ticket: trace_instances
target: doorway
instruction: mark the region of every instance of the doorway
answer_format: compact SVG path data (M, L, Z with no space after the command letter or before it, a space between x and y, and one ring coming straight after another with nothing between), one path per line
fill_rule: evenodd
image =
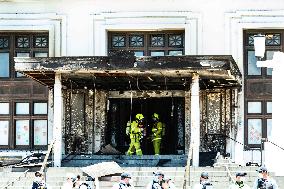
M160 120L164 123L165 127L165 133L161 147L161 154L184 154L184 118L184 111L184 98L180 97L165 97L163 98L135 98L131 100L130 98L110 98L108 104L108 116L106 132L106 144L110 144L122 153L126 152L129 146L130 141L128 136L125 134L127 122L131 119L133 121L137 113L142 113L145 118L146 131L146 135L141 141L141 148L144 155L154 155L153 146L151 140L151 128L152 122L151 118L153 113L158 113L160 116Z

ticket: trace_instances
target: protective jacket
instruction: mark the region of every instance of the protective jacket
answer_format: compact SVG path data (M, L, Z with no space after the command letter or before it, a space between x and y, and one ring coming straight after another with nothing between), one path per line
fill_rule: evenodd
M131 124L130 130L129 134L130 138L131 141L130 146L127 152L128 155L132 155L133 154L135 149L136 149L136 155L142 155L142 151L140 147L140 140L142 137L143 128L138 127L138 123L137 121L133 121Z
M153 137L152 141L157 140L161 140L162 138L163 129L163 125L162 122L157 122L153 124L152 131L152 137Z
M155 155L159 155L160 154L160 150L162 138L163 132L163 126L162 122L158 121L160 122L156 122L153 124L152 131L152 139L154 150Z

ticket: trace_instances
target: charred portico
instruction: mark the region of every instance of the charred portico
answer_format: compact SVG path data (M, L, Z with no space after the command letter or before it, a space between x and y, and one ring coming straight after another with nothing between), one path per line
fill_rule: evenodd
M241 74L235 62L231 56L170 56L148 57L135 57L132 52L121 51L109 56L83 57L21 58L15 58L15 66L16 70L45 85L50 88L49 109L49 128L52 128L48 135L55 139L55 164L61 166L62 154L76 153L97 154L103 146L110 144L123 154L126 150L128 145L128 139L125 133L126 122L134 117L136 113L143 113L149 124L152 113L156 112L161 115L162 121L166 123L166 134L164 138L168 145L161 150L164 155L180 155L187 154L190 146L193 154L193 164L197 166L203 164L204 158L210 153L214 155L218 151L224 154L233 151L226 145L229 141L228 137L234 138L236 134L235 113L238 91L241 85ZM142 150L145 155L152 155L152 144L145 139L142 143ZM64 151L60 146L65 146ZM207 153L205 157L201 155Z

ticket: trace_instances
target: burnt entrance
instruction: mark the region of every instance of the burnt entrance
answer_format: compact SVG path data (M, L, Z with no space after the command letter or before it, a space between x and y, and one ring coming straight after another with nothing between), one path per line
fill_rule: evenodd
M151 136L151 126L152 124L151 117L153 113L159 113L161 121L165 124L165 135L163 138L163 143L161 147L161 154L184 154L184 122L184 98L180 97L174 97L170 98L166 97L161 98L135 98L131 99L123 98L114 99L110 98L109 101L108 118L106 132L106 143L110 144L118 150L123 153L127 151L130 142L129 137L125 134L127 121L131 119L134 120L136 113L141 113L145 116L146 132L146 136L142 139L141 143L143 154L148 155L154 155L150 134Z

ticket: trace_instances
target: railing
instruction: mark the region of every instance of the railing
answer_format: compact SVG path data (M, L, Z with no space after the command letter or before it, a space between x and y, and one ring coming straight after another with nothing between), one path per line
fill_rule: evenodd
M54 145L56 140L53 140L52 143L51 142L48 146L48 149L43 162L41 167L40 172L43 172L45 170L47 163L48 158Z
M190 187L190 165L192 157L192 149L193 151L192 147L190 147L188 152L188 156L186 165L184 175L183 185L183 189L191 188ZM188 187L186 187L187 185L188 182Z
M20 180L23 176L26 177L26 175L29 170L28 168L25 172L18 177L11 181L8 181L6 185L0 187L2 189L6 189L10 186L13 186L15 182Z
M234 179L228 167L229 166L225 166L227 173L229 176L231 182L234 183Z

